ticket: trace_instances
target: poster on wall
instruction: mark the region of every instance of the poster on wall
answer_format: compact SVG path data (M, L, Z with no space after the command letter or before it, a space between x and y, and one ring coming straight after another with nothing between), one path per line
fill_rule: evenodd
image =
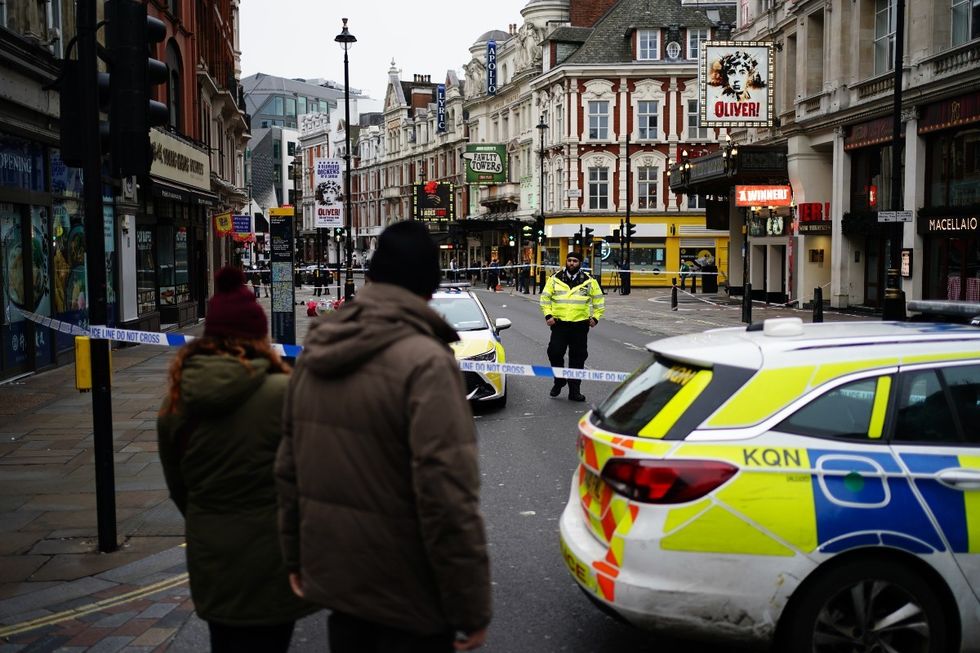
M453 195L453 183L443 182L430 181L422 184L413 185L413 215L416 220L429 222L452 221L455 217Z
M699 67L700 107L699 127L771 127L773 123L773 43L754 41L707 41L702 49Z
M506 144L467 144L463 156L467 184L502 184L508 182L507 157Z
M340 159L332 158L319 158L315 160L314 193L315 228L334 228L344 226L344 201L342 175L343 164Z

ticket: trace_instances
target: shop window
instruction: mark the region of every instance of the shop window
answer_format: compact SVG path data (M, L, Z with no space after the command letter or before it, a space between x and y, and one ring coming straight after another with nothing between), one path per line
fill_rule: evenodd
M609 138L609 101L588 101L589 140L605 140Z
M642 166L637 169L637 205L639 209L655 210L657 206L659 168L651 166Z
M643 29L637 31L637 60L656 60L660 58L659 37L660 33L659 30L653 30Z
M659 104L657 101L640 101L637 103L638 121L638 136L640 140L652 140L657 138L658 126Z
M980 37L980 0L951 0L951 6L952 46L959 45Z
M187 231L185 227L176 227L172 225L160 225L157 229L156 249L158 274L157 278L159 297L159 301L162 306L175 305L190 300L189 285Z
M157 269L156 262L153 230L149 227L139 227L136 231L137 261L137 308L139 316L154 312L156 308L156 298L157 284L156 273Z
M664 270L666 266L666 248L664 239L655 239L651 243L650 239L636 239L631 246L631 269L651 272ZM611 243L610 256L606 259L612 267L618 267L623 257L623 249L619 243Z
M895 0L876 0L875 6L874 57L875 66L874 71L876 75L893 70L894 65L896 21L897 17Z
M596 210L603 210L608 209L609 201L609 169L602 167L592 167L588 169L589 183L589 209Z
M933 206L955 207L980 204L980 132L973 130L965 130L947 135L941 135L930 138L927 144L929 167L928 205Z

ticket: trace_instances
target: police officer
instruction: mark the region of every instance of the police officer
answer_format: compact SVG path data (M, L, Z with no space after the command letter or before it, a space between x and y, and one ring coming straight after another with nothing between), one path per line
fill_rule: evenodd
M604 313L604 297L600 287L594 278L581 269L582 254L576 250L567 254L565 268L549 278L540 296L540 305L546 321L551 329L551 336L547 351L552 367L563 367L566 348L568 351L568 367L582 369L588 356L587 341L590 328L594 328ZM569 400L581 402L586 398L580 393L581 380L568 380ZM550 393L550 397L558 397L567 380L556 378Z

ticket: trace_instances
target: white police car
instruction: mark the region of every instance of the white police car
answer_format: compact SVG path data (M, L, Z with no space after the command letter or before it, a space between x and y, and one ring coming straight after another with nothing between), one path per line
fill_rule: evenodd
M505 351L498 332L510 327L512 323L508 318L499 318L492 322L484 307L467 283L448 283L441 286L433 295L430 304L459 334L460 340L451 345L457 360L469 360L505 363ZM501 407L506 404L506 376L502 374L467 371L463 373L466 386L467 398L474 401L485 402Z
M579 422L578 467L560 524L562 555L572 575L594 600L638 626L712 638L757 643L775 642L774 651L892 652L980 650L980 333L970 326L879 322L810 324L792 318L767 321L762 329L726 329L651 342L652 359Z

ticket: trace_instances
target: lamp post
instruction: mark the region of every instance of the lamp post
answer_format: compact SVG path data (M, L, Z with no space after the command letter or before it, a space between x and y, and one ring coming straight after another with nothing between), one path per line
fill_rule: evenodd
M536 128L539 132L540 136L539 169L539 211L541 222L541 228L544 229L545 218L544 201L544 178L545 140L545 132L549 127L544 121L543 113ZM536 255L536 262L539 268L541 264L541 249L542 239L539 237ZM532 275L532 284L537 283ZM535 271L540 275L540 269Z
M344 288L344 295L345 301L349 301L353 296L355 291L353 273L352 246L352 229L353 225L351 187L351 136L350 111L349 60L348 51L357 40L355 36L349 33L347 26L348 18L342 18L343 24L342 32L335 37L335 42L339 43L344 52L345 132L346 147L345 152L345 194L346 206L345 210L346 224L346 268Z

